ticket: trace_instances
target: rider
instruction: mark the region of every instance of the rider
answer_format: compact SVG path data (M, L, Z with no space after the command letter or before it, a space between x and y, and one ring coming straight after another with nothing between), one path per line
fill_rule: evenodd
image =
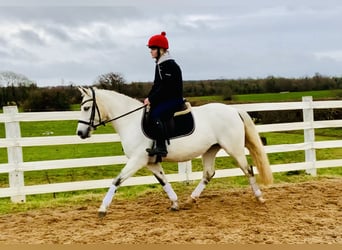
M154 35L149 40L147 45L150 49L151 57L155 59L156 65L155 70L154 83L147 97L144 101L144 104L150 106L150 118L152 121L156 131L157 136L156 141L156 148L147 148L146 150L151 157L155 155L164 157L168 154L165 142L167 138L164 123L172 117L176 111L180 110L184 102L183 97L183 83L181 70L177 63L172 58L168 50L169 46L165 31L160 34Z

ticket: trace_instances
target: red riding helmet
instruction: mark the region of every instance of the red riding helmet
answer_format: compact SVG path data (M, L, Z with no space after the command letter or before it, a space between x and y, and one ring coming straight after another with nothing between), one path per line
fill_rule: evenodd
M166 37L166 32L162 31L160 35L155 35L150 38L147 45L149 48L152 47L157 47L165 49L167 49L169 48L168 41Z

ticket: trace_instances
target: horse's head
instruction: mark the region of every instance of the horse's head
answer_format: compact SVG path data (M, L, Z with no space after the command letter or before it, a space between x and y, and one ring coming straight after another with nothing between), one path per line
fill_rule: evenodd
M97 128L97 126L101 125L101 114L98 105L97 100L96 102L95 89L93 88L87 88L79 87L79 89L81 93L83 98L81 104L81 114L80 118L78 122L77 131L77 135L81 137L83 139L87 138L91 136L91 132Z

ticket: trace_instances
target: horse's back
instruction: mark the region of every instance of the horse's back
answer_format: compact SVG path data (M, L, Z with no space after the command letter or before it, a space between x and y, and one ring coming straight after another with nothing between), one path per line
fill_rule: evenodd
M196 127L195 130L197 129L199 133L203 133L217 137L222 137L222 134L227 134L238 133L244 129L243 122L240 117L237 109L228 105L220 103L211 103L206 105L197 106L192 109Z
M206 119L222 120L226 120L228 119L230 120L238 118L238 120L240 120L238 110L235 108L231 106L225 104L219 103L208 103L210 104L206 104L199 106L193 107L193 113L195 118Z
M185 161L199 156L205 153L214 145L218 144L227 149L229 149L235 145L243 145L244 141L244 128L243 123L236 109L227 105L218 103L212 103L203 105L192 107L192 112L194 120L195 126L194 132L190 135L172 140L169 146L169 153L166 161Z

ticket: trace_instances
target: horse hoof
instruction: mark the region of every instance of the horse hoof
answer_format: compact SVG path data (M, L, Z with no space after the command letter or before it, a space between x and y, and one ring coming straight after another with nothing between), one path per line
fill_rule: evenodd
M101 219L105 217L106 216L106 212L104 211L99 211L98 213L98 217Z
M107 210L105 206L103 205L101 205L98 211L98 217L100 218L104 218L106 216Z
M257 197L257 201L262 204L263 204L267 201L262 197Z
M170 209L172 211L179 211L179 206L177 201L173 201L175 202L172 202Z
M184 209L187 210L192 209L196 203L197 201L197 200L191 197L189 198L188 198L184 205Z

